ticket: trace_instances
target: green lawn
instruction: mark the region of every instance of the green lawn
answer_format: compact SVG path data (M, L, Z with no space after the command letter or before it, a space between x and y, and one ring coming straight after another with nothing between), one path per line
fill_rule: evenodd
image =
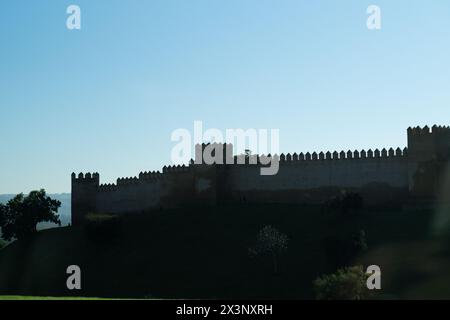
M30 296L0 296L0 300L107 300L105 299L97 298L93 298L73 297L50 297Z

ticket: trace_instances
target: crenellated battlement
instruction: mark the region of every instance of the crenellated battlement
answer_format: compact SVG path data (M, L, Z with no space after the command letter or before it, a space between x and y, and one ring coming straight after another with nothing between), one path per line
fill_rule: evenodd
M180 165L172 166L164 166L163 169L163 174L171 174L178 173L187 172L192 169L191 168L190 166Z
M101 185L100 185L98 190L100 191L98 192L102 192L117 191L118 189L118 188L116 184L103 184Z
M139 180L148 181L154 181L159 180L161 179L163 175L161 172L157 171L152 171L150 172L141 172L139 175Z
M408 148L400 149L402 148L396 148L395 151L392 147L388 149L384 148L381 150L378 149L372 150L373 149L357 151L359 150L352 151L350 150L337 152L339 151L329 152L331 151L323 152L313 152L286 154L283 153L279 156L280 162L288 162L319 161L334 160L332 161L343 160L353 160L357 159L361 160L366 159L387 158L395 158L404 157L408 155Z
M394 159L403 158L408 156L408 148L401 149L399 147L395 149L393 148L379 150L379 149L371 150L373 149L357 151L359 150L352 151L350 150L347 151L321 152L292 153L276 155L249 155L251 156L239 155L234 157L236 164L259 165L263 165L268 163L268 159L275 161L279 160L280 164L300 164L306 162L341 161L342 160L356 160L379 159Z
M99 173L95 172L96 173L89 173L83 174L85 173L80 173L77 175L74 173L72 173L71 178L72 178L72 182L76 183L89 182L95 182L99 181L100 175L99 177Z
M163 166L163 172L158 171L140 172L138 177L125 177L116 179L116 184L102 184L98 186L98 190L102 192L115 191L120 190L120 188L124 186L137 185L145 183L151 183L159 181L174 174L188 172L193 168L183 165L178 165L176 166ZM99 176L96 172L95 176L88 174L84 175L81 173L76 177L72 179L77 182L91 181L95 181L99 180Z
M435 125L431 127L431 128L427 126L423 127L423 128L419 126L415 127L409 127L407 131L408 131L408 135L416 136L432 134L446 133L450 133L450 126L439 126Z
M202 165L207 163L204 158L205 155L208 155L216 159L222 164L229 163L232 158L233 160L233 145L229 143L217 143L204 143L195 145L195 159L191 163L199 165Z
M117 181L117 185L118 187L126 185L138 184L139 182L139 178L137 177L128 177L124 178L118 178Z
M435 125L430 128L427 126L423 127L411 127L407 129L408 139L408 144L410 151L411 159L418 161L430 161L438 159L447 159L450 155L450 126L439 126Z

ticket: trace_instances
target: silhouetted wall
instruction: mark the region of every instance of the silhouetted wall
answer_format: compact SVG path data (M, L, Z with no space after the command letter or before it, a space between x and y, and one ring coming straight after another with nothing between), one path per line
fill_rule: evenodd
M242 155L232 157L232 144L196 145L196 159L191 161L190 166L174 166L164 167L162 172L141 172L139 177L118 179L116 184L99 185L99 173L72 175L72 221L74 225L82 223L84 217L88 212L115 213L140 212L160 208L180 207L190 205L213 205L223 202L319 202L344 191L357 191L370 201L377 203L397 201L405 201L408 197L423 198L433 198L441 188L442 170L447 169L450 156L450 127L427 127L408 128L408 148L373 150L288 154L275 155L272 159L279 159L279 172L272 176L260 175L260 157L256 155L247 158ZM241 158L245 164L206 164L201 157L202 151L211 149L220 151L222 161ZM248 164L252 159L258 164Z

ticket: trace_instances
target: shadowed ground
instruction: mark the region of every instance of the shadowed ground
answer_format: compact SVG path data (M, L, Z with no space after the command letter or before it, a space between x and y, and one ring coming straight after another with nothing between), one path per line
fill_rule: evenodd
M351 264L362 263L365 267L374 263L382 268L382 290L374 297L385 298L450 298L449 274L450 260L443 242L431 237L430 228L434 214L428 210L366 209L361 215L344 217L337 213L323 213L320 207L295 205L247 205L180 210L167 210L130 216L122 220L121 231L115 236L101 241L90 239L82 227L70 227L41 231L32 242L19 241L0 251L0 295L109 297L124 298L279 298L314 299L312 282L317 276L336 271L324 248L324 240L334 236L345 235L362 229L366 232L369 251ZM264 225L272 225L289 237L288 252L280 259L280 272L274 275L271 268L272 259L250 258L248 248L253 245L257 233ZM73 264L80 265L82 272L82 291L76 292L66 290L66 267Z

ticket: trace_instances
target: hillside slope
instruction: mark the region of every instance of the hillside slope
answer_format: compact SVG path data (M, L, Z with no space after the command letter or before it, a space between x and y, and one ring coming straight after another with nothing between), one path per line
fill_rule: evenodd
M422 270L421 262L426 254L436 258L436 245L428 239L428 226L433 214L429 212L409 212L386 210L371 210L354 217L344 217L338 214L323 214L320 208L282 205L245 205L241 206L180 210L169 210L123 217L120 233L103 242L89 238L83 227L68 227L41 231L32 242L17 241L0 252L0 295L29 295L52 296L141 297L172 298L313 298L312 282L318 275L335 271L335 267L324 247L324 240L363 229L366 233L370 251L354 263L380 264L385 275L382 296L399 298L416 294L429 297L450 296L449 290L443 290L430 283L444 280L449 266L447 257L439 258L433 270ZM281 260L279 274L274 275L271 269L271 260L265 257L251 258L248 253L248 248L253 245L257 233L264 225L272 225L289 236L288 250ZM74 264L80 266L82 271L82 289L79 293L66 290L66 267ZM422 288L419 293L416 289L417 285Z

